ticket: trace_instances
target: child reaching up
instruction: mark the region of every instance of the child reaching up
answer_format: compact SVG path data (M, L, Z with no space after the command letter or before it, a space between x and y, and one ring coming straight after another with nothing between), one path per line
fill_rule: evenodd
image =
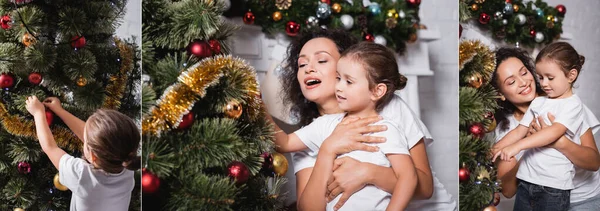
M54 97L47 98L43 104L34 96L30 96L26 101L26 108L34 117L37 135L42 149L48 156L52 163L59 171L59 182L72 191L70 210L128 210L132 190L134 186L134 171L140 168L140 159L137 153L140 141L140 133L136 125L130 117L113 110L98 110L84 122L62 108L58 99ZM44 105L53 111L57 116L61 118L79 139L83 141L83 150L84 158L76 158L68 154L57 146L46 120Z
M572 162L556 149L545 146L557 140L564 135L573 142L580 144L580 133L590 128L584 122L584 107L579 97L573 93L572 86L578 77L585 60L570 44L563 42L557 42L549 45L540 52L536 59L536 72L541 86L547 96L538 97L533 100L524 115L517 128L511 131L498 142L496 147L499 151L495 154L493 160L499 157L507 161L522 150L530 149L523 156L516 176L522 184L532 188L542 189L545 191L522 191L518 188L515 210L567 210L569 206L570 190L574 188L573 181L575 170ZM555 120L553 124L526 138L530 124L535 118L542 116L546 124L552 123L547 119L548 113L555 115ZM519 92L525 94L534 91L528 84L518 88ZM545 202L554 202L549 208Z
M283 138L276 139L276 150L280 152L295 152L309 148L313 151L317 152L326 138L330 135L338 124L346 117L353 117L364 118L378 115L378 112L390 102L396 90L402 89L406 83L406 78L400 75L394 54L384 46L367 42L363 42L351 47L343 52L337 64L337 73L336 94L338 105L345 113L323 115L315 120L310 124ZM352 151L340 156L348 156L363 162L368 162L387 167L391 165L398 179L392 195L372 185L367 185L349 198L342 207L334 207L340 199L341 195L326 204L326 210L404 210L411 199L417 184L416 170L409 154L409 147L401 125L397 125L392 121L384 119L375 124L387 126L387 131L371 134L374 136L385 137L388 141L384 143L370 144L368 151ZM318 75L312 66L305 66L301 56L298 62L300 70L304 72L304 77L299 77L300 83L305 83L315 79ZM312 194L304 190L303 195Z

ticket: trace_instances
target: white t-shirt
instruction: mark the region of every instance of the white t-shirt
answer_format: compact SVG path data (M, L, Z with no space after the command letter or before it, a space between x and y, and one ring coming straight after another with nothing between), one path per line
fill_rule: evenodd
M554 148L540 147L527 150L522 156L520 165L517 174L517 178L538 185L564 190L570 190L574 188L573 179L575 175L575 171L574 166L568 158ZM567 128L565 136L575 143L580 144L580 135L584 125L584 111L582 102L575 94L569 97L561 99L552 99L545 97L537 97L531 103L527 111L525 112L520 124L528 127L534 119L541 115L547 124L551 124L547 116L548 111L555 116L554 124L560 123Z
M111 174L95 168L92 165L80 158L76 158L68 154L64 154L60 159L59 164L59 179L60 183L69 188L72 192L70 207L70 211L82 210L86 211L107 210L128 210L132 191L134 187L134 172L126 169L118 174Z
M391 101L380 113L380 115L387 119L392 121L403 128L403 132L407 140L408 146L409 149L413 147L423 138L427 147L433 142L433 138L421 120L417 118L417 117L409 107L398 95L394 95L394 97ZM435 175L435 172L432 171L434 193L431 198L424 200L412 200L408 205L407 210L452 210L456 209L456 202L446 190L443 184L439 181ZM316 160L316 153L310 150L306 150L301 152L293 153L292 154L294 173L306 168L314 167Z
M583 201L593 197L600 194L600 171L588 171L575 166L576 172L573 181L575 188L571 190L570 201L573 203ZM585 122L584 127L585 130L582 130L580 136L584 134L587 130L587 125L589 125L592 130L592 133L595 134L600 128L600 123L591 111L584 105ZM516 120L512 114L507 116L507 120L509 125L507 130L502 130L500 126L496 127L495 132L494 130L496 142L503 138L508 132L514 129L519 125L519 121ZM519 160L526 151L522 151L514 157Z
M367 144L380 147L379 152L354 151L344 154L338 157L345 157L347 156L362 162L367 162L386 167L392 166L386 156L388 154L404 154L409 155L408 146L405 136L401 132L400 127L385 119L373 124L376 125L385 125L389 128L385 131L374 133L371 135L384 137L388 140L398 140L374 144ZM316 119L310 124L294 132L310 150L317 152L324 141L333 131L337 125L344 118L345 113L323 115ZM352 195L340 210L386 210L392 195L372 185L368 185L363 188ZM326 210L332 210L341 197L339 194L336 198L327 204Z

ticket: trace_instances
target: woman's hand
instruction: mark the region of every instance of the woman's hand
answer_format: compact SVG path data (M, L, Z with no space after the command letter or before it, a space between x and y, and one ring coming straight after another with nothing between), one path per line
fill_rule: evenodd
M47 97L43 102L43 104L51 110L55 112L59 109L62 109L61 103L59 99L56 97Z
M36 96L28 96L26 102L26 108L30 114L31 114L34 116L39 115L43 115L45 111L44 105L40 102Z
M368 125L380 121L383 117L377 116L359 119L354 117L345 118L338 124L330 136L325 140L318 153L324 152L339 155L353 151L358 150L373 152L380 150L375 146L370 146L363 143L380 143L385 142L385 137L379 137L364 135L369 133L385 131L388 128L384 125Z
M327 191L327 201L329 202L336 198L339 194L343 193L342 196L338 202L335 207L341 207L348 198L356 192L364 187L368 182L369 172L368 174L369 167L363 163L350 157L343 157L335 160L333 168L333 173L328 182Z

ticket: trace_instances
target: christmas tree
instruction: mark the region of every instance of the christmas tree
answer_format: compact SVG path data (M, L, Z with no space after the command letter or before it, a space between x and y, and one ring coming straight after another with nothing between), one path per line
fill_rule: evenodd
M459 48L459 110L459 123L460 127L459 150L460 209L465 211L482 210L489 207L494 211L494 196L500 193L500 186L490 154L491 144L495 142L484 134L494 130L496 123L493 113L497 106L496 101L498 94L489 82L495 67L495 55L488 47L478 41L461 41Z
M230 56L226 40L238 27L222 18L223 5L220 1L186 0L175 2L163 0L143 1L143 60L144 72L148 77L143 86L143 137L142 188L144 195L143 210L283 210L283 194L278 190L285 181L281 176L287 171L288 164L283 155L273 152L273 126L267 119L261 99L254 69L242 60Z
M0 121L2 125L0 132L0 210L68 210L72 193L59 183L56 176L58 172L41 149L37 140L33 118L25 109L25 100L27 96L35 95L40 99L55 96L60 99L64 108L79 118L84 120L99 108L115 109L139 120L140 104L135 90L139 87L140 72L137 63L139 57L133 42L120 40L114 37L116 27L124 12L126 1L81 1L67 0L49 1L12 0L0 2L0 84ZM77 138L60 119L55 117L51 111L46 110L47 119L58 146L70 154L78 157L82 155L82 141ZM133 191L130 206L133 210L139 210L140 190L137 186Z

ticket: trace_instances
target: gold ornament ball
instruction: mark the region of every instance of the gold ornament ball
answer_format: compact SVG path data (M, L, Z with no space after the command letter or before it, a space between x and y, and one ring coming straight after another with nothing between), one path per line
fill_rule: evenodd
M28 47L36 43L36 41L34 37L30 34L28 33L26 33L23 35L22 42L26 47Z
M236 119L240 117L242 114L242 110L243 110L242 106L239 102L235 101L231 101L225 106L224 111L225 115L230 118Z
M81 87L85 86L86 84L87 86L87 79L81 76L77 79L77 85Z
M553 22L554 21L554 17L552 15L548 15L547 17L547 21L552 21Z
M54 181L54 186L59 190L63 191L67 191L68 189L68 188L60 183L59 178L59 173L58 173L54 176L53 183Z
M412 43L416 42L417 38L418 38L416 34L417 33L413 33L409 35L408 43Z
M519 5L515 4L513 4L513 8L514 12L518 12L519 10Z
M491 205L483 209L483 211L497 211L497 208L495 206Z
M476 88L480 88L483 84L484 83L483 80L482 76L478 73L476 73L469 77L468 82L472 87Z
M14 211L26 211L24 209L20 208L15 208Z
M275 21L280 21L282 19L282 15L281 12L277 11L272 14L272 19Z
M477 4L472 4L471 6L471 10L476 11L479 9L479 5Z
M334 3L331 7L332 12L336 13L340 13L342 9L342 6L338 3Z
M284 155L283 155L279 153L275 152L272 154L273 162L273 167L274 173L278 175L278 176L282 176L285 175L288 169L288 162Z
M488 125L487 130L489 132L494 131L497 125L497 123L495 119L496 118L492 119L492 122Z
M395 9L390 9L392 10L388 10L387 15L388 18L392 18L396 19L400 16L399 15L396 11Z

